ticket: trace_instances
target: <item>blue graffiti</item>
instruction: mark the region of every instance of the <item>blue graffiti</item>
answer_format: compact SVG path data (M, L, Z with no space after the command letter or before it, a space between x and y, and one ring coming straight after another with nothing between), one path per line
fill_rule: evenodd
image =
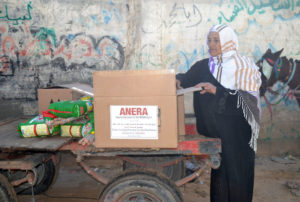
M90 27L87 23L82 20L82 17L79 18L81 19L79 19L81 23L89 29L90 29Z
M104 23L107 24L108 24L113 16L113 14L107 10L105 9L103 9L102 12L104 20Z
M197 56L197 51L195 48L191 56L190 55L190 59L183 51L180 51L179 54L183 56L185 59L185 64L184 64L179 67L180 71L185 72L190 68L192 63L196 60Z
M115 8L113 8L113 10L119 21L122 21L122 19L117 9Z
M68 34L67 39L71 41L72 40L76 37L74 34Z
M95 24L99 25L100 26L103 24L98 20L99 19L95 16L91 16L91 18Z
M288 93L286 89L282 89L284 84L280 82L278 82L273 86L273 90L274 88L276 92L277 91L278 95L274 95L269 93L267 94L266 95L269 102L270 103L273 105L277 105L281 103L285 105L290 110L298 110L298 105L296 100L289 97L287 94ZM264 106L265 108L266 104L265 104L261 106Z
M110 45L105 47L106 54L110 57L112 57L116 48L117 47L112 46L114 45Z
M278 50L270 43L268 43L268 45L272 52L276 52Z
M98 46L96 49L98 55L101 55L102 53L102 52Z
M260 49L258 45L255 45L253 55L256 61L257 59L258 61L259 57L260 59L263 54Z
M172 50L172 49L176 49L175 48L174 44L170 43L166 46L165 51L167 51L168 52Z
M224 0L219 0L219 6L221 6L222 5Z
M102 15L103 21L100 21L97 16L92 15L91 17L90 15L90 17L95 25L102 26L104 24L109 24L112 20L115 15L116 17L120 22L122 21L122 17L120 15L118 11L114 6L112 9L114 11L110 11L107 9L103 9L102 11ZM115 4L110 4L113 5Z
M281 15L277 15L273 17L276 19L278 19L284 21L290 21L300 18L300 12L299 12L297 13L296 13L292 16L288 18L289 17L284 17Z
M205 57L206 54L205 51L204 45L202 45L201 48L201 56L204 57Z

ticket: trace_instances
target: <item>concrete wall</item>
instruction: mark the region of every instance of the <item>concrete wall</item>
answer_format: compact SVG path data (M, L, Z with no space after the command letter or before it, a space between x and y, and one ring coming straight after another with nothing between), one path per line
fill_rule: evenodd
M226 23L235 29L239 36L240 46L240 53L258 60L269 47L274 51L284 48L283 54L289 58L300 59L300 20L300 0L254 0L250 1L244 0L180 0L125 0L33 0L29 1L5 0L0 2L0 108L2 108L0 120L17 114L28 115L37 114L37 89L56 84L75 82L82 82L92 84L92 72L100 70L135 69L174 69L178 72L186 72L195 61L207 57L206 38L207 31L213 24ZM273 106L273 120L270 119L270 114L264 101L262 102L263 114L261 140L266 141L273 139L287 139L296 142L300 140L299 108L294 97L291 95L277 105ZM186 98L186 113L192 113L190 94ZM267 93L267 97L273 101L280 98ZM276 83L274 89L280 89L281 83Z

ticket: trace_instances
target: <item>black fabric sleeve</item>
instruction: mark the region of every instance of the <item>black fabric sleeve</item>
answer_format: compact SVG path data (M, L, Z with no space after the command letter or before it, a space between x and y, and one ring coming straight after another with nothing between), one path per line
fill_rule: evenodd
M197 75L199 75L200 67L201 69L200 64L202 62L197 62L185 73L180 73L176 75L176 79L180 81L181 83L181 87L186 88L196 86L194 85L198 84L197 79L198 81Z

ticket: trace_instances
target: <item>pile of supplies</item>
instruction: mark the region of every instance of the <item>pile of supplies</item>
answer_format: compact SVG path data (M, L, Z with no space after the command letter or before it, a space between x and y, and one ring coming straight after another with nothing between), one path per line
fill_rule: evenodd
M32 137L39 137L52 136L59 135L63 137L85 137L91 134L94 134L94 120L93 101L93 97L87 96L75 101L62 101L51 103L46 111L43 111L41 115L35 117L29 120L24 123L20 123L18 127L18 132L20 136L25 138Z

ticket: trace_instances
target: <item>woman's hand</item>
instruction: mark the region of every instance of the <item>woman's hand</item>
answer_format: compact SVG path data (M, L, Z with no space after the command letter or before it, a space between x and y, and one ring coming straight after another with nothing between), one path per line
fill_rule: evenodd
M200 91L200 94L210 93L215 95L216 93L216 86L213 85L213 84L206 82L202 82L204 83L200 83L195 86L195 87L199 88L197 87L201 87L204 89Z
M178 89L182 89L180 80L176 80L176 88Z

